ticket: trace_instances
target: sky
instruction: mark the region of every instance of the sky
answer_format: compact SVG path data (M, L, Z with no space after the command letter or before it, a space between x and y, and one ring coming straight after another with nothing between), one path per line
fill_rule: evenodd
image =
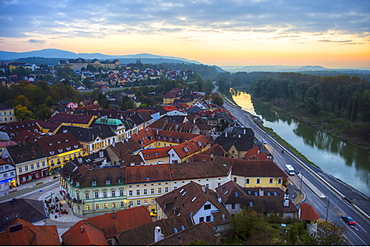
M21 52L53 48L79 53L101 53L109 55L127 55L143 53L158 55L180 57L210 65L229 66L274 65L289 65L294 66L319 65L329 68L370 67L370 0L182 0L178 1L156 0L116 0L112 1L94 0L0 0L0 50L4 51Z

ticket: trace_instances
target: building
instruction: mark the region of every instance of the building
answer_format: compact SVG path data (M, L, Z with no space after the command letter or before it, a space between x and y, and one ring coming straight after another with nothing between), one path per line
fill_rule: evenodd
M194 224L198 224L202 222L206 222L211 224L216 221L217 215L221 214L222 221L221 226L229 223L230 215L225 206L217 195L217 193L195 182L191 182L164 195L155 199L158 206L158 219L172 217L178 215L189 215L194 223ZM218 231L226 228L224 227L219 227Z
M14 113L14 108L10 107L0 104L0 124L5 124L9 123L14 122L17 120Z
M173 104L174 100L176 99L180 99L183 95L183 89L179 88L174 88L167 92L163 97L163 104L166 105Z
M0 159L0 196L3 196L8 194L11 187L16 185L16 175L15 166L11 163L10 159Z
M55 225L46 226L42 225L40 226L36 226L29 222L20 218L18 218L13 221L9 225L3 232L0 232L0 245L3 246L56 246L60 245L60 243L57 228Z

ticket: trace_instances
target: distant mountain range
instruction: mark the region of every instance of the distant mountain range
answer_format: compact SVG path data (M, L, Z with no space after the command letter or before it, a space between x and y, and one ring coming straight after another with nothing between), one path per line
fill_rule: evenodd
M310 66L312 65L304 66L294 66L272 65L259 65L257 66L246 66L242 67L234 66L223 66L222 68L228 71L233 73L238 72L298 72L296 73L305 72L311 72L330 71L334 71L350 73L350 72L363 73L370 73L370 68L346 68L334 69L326 68L322 66Z
M28 58L39 57L48 58L71 59L82 58L90 60L95 58L100 60L104 59L104 60L108 59L110 60L117 59L121 61L121 63L124 61L134 62L140 58L142 63L152 63L156 64L169 62L170 63L180 63L201 64L200 62L186 59L178 57L166 56L155 55L144 53L140 54L128 55L107 55L99 53L77 53L56 49L44 49L42 50L33 51L27 52L14 52L0 51L0 60L14 60L22 58Z

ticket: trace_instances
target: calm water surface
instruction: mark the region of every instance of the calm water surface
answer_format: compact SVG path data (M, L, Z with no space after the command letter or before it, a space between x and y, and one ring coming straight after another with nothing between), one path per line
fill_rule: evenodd
M233 97L236 103L245 110L260 117L264 121L264 125L271 128L284 139L310 160L320 167L323 171L336 177L360 191L370 197L370 154L363 150L340 140L325 133L315 129L303 123L297 121L283 114L279 114L271 110L266 106L256 103L253 104L251 96L246 93L237 91Z

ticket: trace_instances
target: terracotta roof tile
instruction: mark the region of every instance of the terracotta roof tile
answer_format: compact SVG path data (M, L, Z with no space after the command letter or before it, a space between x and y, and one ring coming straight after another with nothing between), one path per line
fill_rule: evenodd
M139 166L125 167L125 172L126 180L127 184L144 182L149 181L168 181L172 180L171 178L170 165L168 164L162 164L164 165L146 166Z
M99 229L83 221L79 221L61 236L64 245L75 246L88 246L92 245L103 246L107 246L108 244L105 237L103 232Z
M300 217L302 220L313 221L317 220L321 217L320 216L310 204L306 203L301 203L300 206Z

